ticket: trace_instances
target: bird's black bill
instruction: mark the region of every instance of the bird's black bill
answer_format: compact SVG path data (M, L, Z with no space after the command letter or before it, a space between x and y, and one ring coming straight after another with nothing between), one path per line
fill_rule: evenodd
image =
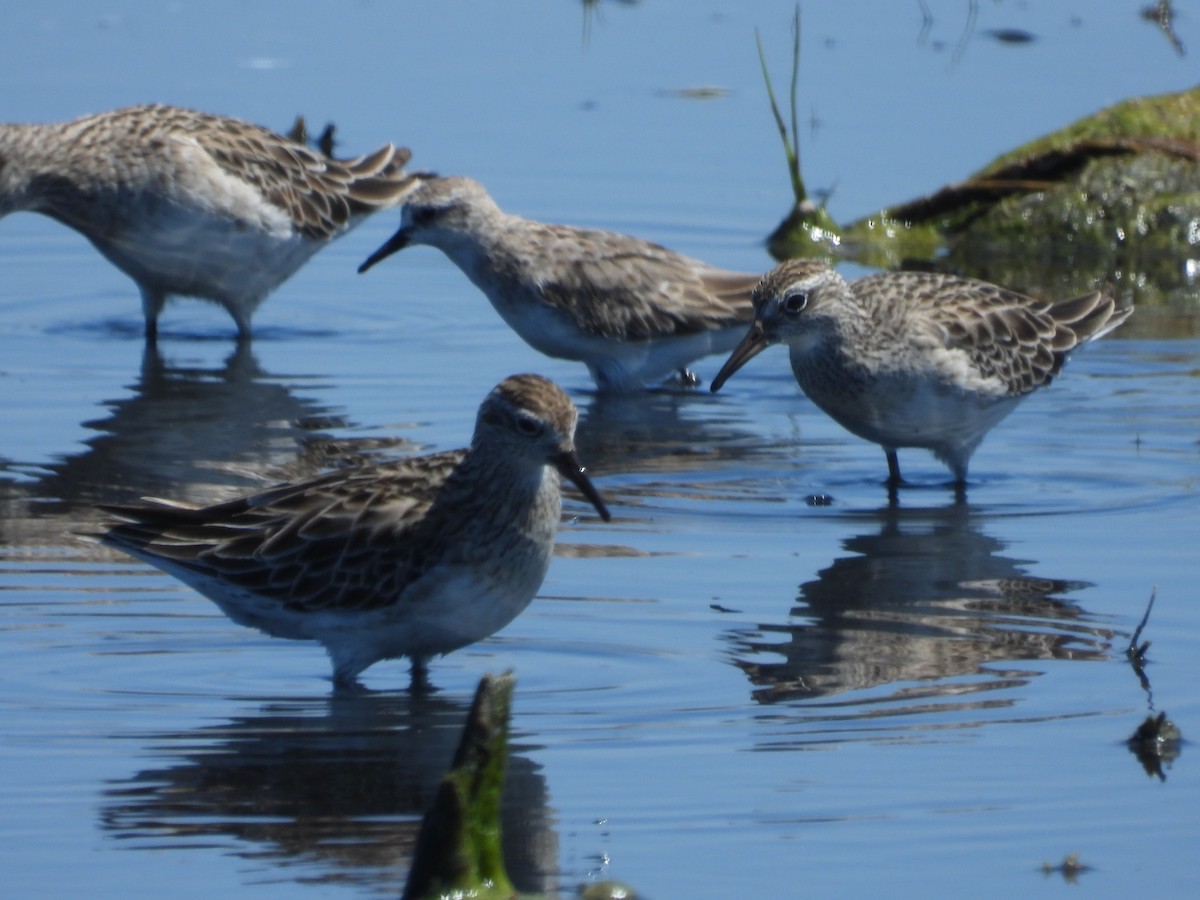
M576 455L573 451L565 451L554 457L553 462L557 470L577 487L592 504L604 521L611 521L611 516L604 502L599 493L587 476Z
M364 261L358 268L358 273L362 274L379 262L391 255L401 250L408 245L409 239L408 232L402 227L387 241Z
M717 392L729 378L747 362L765 349L769 344L762 326L756 321L742 340L734 349L725 363L712 381L710 387L711 392Z

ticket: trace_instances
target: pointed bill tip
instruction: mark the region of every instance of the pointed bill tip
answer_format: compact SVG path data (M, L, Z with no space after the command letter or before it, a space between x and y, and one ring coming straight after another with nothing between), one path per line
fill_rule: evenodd
M710 385L710 392L716 393L730 377L751 359L763 351L769 344L760 324L756 321L742 340L734 349L725 363L713 379Z
M592 504L604 522L611 522L611 515L603 499L586 474L574 451L564 451L552 461L559 472L576 486Z
M734 373L735 369L729 365L728 361L713 379L710 385L709 389L711 393L717 393L727 380Z
M362 274L379 262L407 246L409 238L407 231L402 227L397 232L375 251L358 267L357 272Z

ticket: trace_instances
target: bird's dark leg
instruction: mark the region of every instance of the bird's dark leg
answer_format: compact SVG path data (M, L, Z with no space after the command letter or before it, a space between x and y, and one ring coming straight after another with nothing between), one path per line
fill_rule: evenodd
M965 501L966 497L967 475L967 467L965 461L953 461L951 464L952 473L954 477L952 484L954 490L956 503L961 503Z
M230 307L227 307L237 326L237 339L240 344L250 341L252 336L252 329L249 315L244 315Z
M965 480L957 480L953 483L955 502L957 504L962 504L966 502L966 484Z
M145 340L147 344L155 345L158 335L158 319L165 305L166 297L163 293L143 287L141 291L141 298L145 324Z
M367 690L358 679L355 674L350 674L339 670L334 673L333 681L335 693L342 695L354 695L363 693Z
M890 489L894 489L903 484L903 479L900 470L896 450L885 449L885 453L887 461L889 473L887 484Z
M434 689L429 679L427 658L422 656L413 656L410 671L410 692L414 694L422 694L431 693Z

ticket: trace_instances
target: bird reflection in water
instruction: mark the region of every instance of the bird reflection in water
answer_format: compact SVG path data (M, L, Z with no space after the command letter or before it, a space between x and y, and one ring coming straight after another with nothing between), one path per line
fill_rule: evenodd
M0 481L6 469L22 476L0 488L5 515L0 535L10 545L53 546L61 542L63 532L93 530L102 517L96 505L134 501L144 496L185 497L197 503L216 502L268 483L305 477L334 466L362 463L403 442L399 439L337 440L327 433L348 424L312 399L298 394L295 387L319 380L315 375L275 375L262 371L248 343L240 342L219 366L179 364L165 359L153 344L146 347L138 377L125 396L99 403L105 414L81 423L93 435L84 442L82 450L44 464L10 463L0 468ZM109 554L97 547L91 552Z
M369 885L398 897L422 819L456 750L471 698L366 692L307 699L291 698L263 702L259 709L220 724L187 731L144 734L141 740L156 763L105 788L100 814L102 830L139 850L219 847L250 862L250 876L269 874L272 879L290 871L298 881L318 880ZM510 876L521 892L552 892L559 845L550 823L547 787L539 768L515 742L509 759L501 813L505 861Z
M664 389L631 396L597 393L580 408L582 413L575 438L581 458L588 461L588 472L598 476L631 475L636 478L606 478L606 496L613 505L637 508L654 507L673 500L737 499L758 494L763 481L796 464L794 442L790 439L774 442L764 439L762 432L745 418L745 410L721 405L709 396L689 391Z
M737 629L728 634L734 661L754 685L753 698L764 704L817 699L893 685L891 693L872 692L870 699L857 696L820 704L856 718L951 709L979 709L1012 703L996 691L1024 684L1037 673L1011 664L1031 660L1107 658L1113 632L1092 623L1083 608L1057 596L1087 586L1082 582L1035 577L1026 573L1027 562L1003 556L1004 543L983 533L970 506L960 503L937 509L903 509L891 505L870 516L878 527L843 542L848 553L800 586L798 601L787 623L766 623L753 630Z

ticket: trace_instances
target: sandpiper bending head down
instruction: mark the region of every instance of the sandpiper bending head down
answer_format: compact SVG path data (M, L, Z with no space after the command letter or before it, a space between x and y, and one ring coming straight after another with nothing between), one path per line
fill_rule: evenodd
M416 183L403 169L411 154L388 144L365 156L338 162L269 130L241 120L163 105L142 105L52 124L0 124L0 216L17 211L41 212L82 233L107 259L136 281L141 294L147 339L156 338L158 318L169 295L192 296L221 304L235 320L241 338L249 337L252 315L259 304L321 248L378 209L396 205Z
M1042 301L980 281L941 274L898 272L873 275L848 283L830 267L814 261L790 260L771 270L754 290L755 320L710 387L716 392L735 371L772 343L787 343L794 376L807 397L849 431L884 447L889 469L889 486L902 482L896 452L901 447L927 448L949 467L958 486L965 484L969 459L983 438L1027 394L1049 383L1058 374L1073 349L1118 327L1132 312L1132 307L1118 309L1110 292L1097 292L1058 302Z
M377 661L405 656L412 660L414 687L424 684L427 659L483 639L505 626L529 604L547 572L561 511L560 474L572 481L606 521L610 514L575 456L574 435L577 413L572 401L551 381L536 375L517 375L504 380L482 401L470 448L340 471L304 482L284 484L247 497L203 508L159 499L143 505L105 508L125 521L104 535L104 541L172 574L215 602L233 620L277 637L314 640L326 646L338 685L354 685L358 674Z
M546 355L585 362L601 391L631 391L677 372L690 376L685 369L697 357L730 351L753 316L749 293L758 276L718 269L644 240L618 233L537 222L503 212L478 182L462 177L428 177L405 201L400 229L359 267L361 273L407 245L432 245L447 255L488 298L505 321L529 344Z

